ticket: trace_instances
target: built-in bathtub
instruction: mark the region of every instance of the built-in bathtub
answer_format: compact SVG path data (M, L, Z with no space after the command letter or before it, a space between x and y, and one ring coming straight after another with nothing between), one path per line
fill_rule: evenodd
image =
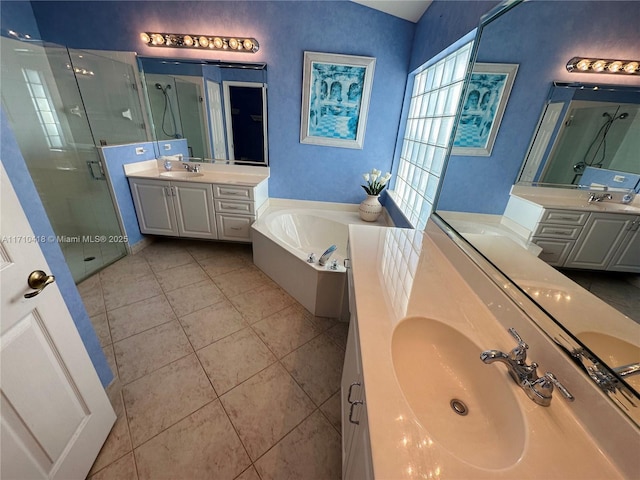
M365 222L360 219L356 205L298 201L286 201L271 199L269 209L252 225L253 262L257 266L314 315L348 320L348 305L346 271L344 263L347 254L348 224L392 225L385 214L376 223ZM331 260L324 266L320 266L317 261L327 248L335 244L337 248L330 260L337 259L337 270L331 270ZM316 263L310 263L306 260L312 252L316 258Z

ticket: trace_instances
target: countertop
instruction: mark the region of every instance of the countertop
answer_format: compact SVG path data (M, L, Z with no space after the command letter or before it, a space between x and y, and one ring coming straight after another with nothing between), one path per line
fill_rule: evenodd
M353 225L349 227L350 251L371 445L375 477L380 479L455 478L504 478L623 478L622 474L588 434L562 398L554 398L550 407L536 406L507 375L503 365L486 365L486 368L500 368L525 418L528 434L521 457L511 466L494 470L475 466L457 457L440 442L437 433L418 420L401 390L394 367L391 347L394 330L406 317L421 316L439 321L459 331L478 346L478 351L495 348L508 351L515 346L503 323L530 331L530 322L500 290L482 275L478 275L479 269L468 259L462 261L468 270L460 273L442 251L443 242L453 242L430 221L425 233L416 230ZM542 334L534 339L529 331L526 340L531 346L530 360L541 361L541 368L553 370L570 389L591 388L587 379L574 382L560 376L573 369L569 364L550 367L541 346L551 342ZM423 370L425 379L429 376L429 365L415 365ZM484 278L472 289L467 281L477 281ZM485 438L483 443L490 445L494 438ZM455 418L451 418L451 429L455 430ZM485 292L493 292L488 299Z
M164 167L164 161L160 160L150 160L124 165L125 175L130 178L137 178L167 181L191 182L196 183L217 184L251 186L256 186L269 178L270 172L268 167L243 166L220 164L212 164L204 163L200 164L200 172L203 176L199 176L184 178L172 178L161 176L161 174L167 172ZM185 171L183 166L185 163L177 161L172 161L172 172L180 172Z

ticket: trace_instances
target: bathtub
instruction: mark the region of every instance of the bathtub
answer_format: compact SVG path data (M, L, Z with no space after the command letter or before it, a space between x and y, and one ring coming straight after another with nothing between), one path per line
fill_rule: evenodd
M253 263L271 278L314 315L348 320L348 298L346 274L344 263L347 253L348 225L353 223L386 226L391 226L389 219L384 215L376 222L365 222L360 219L357 210L357 205L329 204L314 202L294 201L278 202L272 199L269 207L252 226ZM337 247L326 266L321 266L316 262L331 244ZM317 257L315 264L306 261L311 252ZM337 259L337 269L333 270L328 267L333 259Z

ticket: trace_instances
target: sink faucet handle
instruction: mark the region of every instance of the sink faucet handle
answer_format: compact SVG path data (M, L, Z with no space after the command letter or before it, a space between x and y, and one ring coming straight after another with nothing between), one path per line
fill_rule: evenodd
M515 338L518 343L517 347L512 350L510 354L514 360L521 364L525 363L527 356L527 350L529 347L523 340L515 329L512 327L507 330Z
M547 372L534 383L534 387L536 383L538 387L534 389L542 396L550 399L553 391L553 387L555 386L565 398L566 400L571 402L575 400L575 398L568 390L551 372Z

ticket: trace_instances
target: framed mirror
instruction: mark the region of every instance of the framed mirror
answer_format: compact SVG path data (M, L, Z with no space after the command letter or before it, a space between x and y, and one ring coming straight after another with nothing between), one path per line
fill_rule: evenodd
M225 161L229 163L268 166L267 106L267 77L266 65L261 63L242 63L149 57L139 57L139 66L144 79L143 85L153 126L152 130L157 147L156 154L162 156L181 155L194 161Z
M482 20L474 46L474 61L478 63L518 64L518 70L491 155L482 157L449 154L433 217L451 227L454 235L487 259L541 309L542 314L553 321L537 323L576 361L587 357L596 363L613 387L606 392L638 424L640 415L629 411L639 405L640 375L622 375L624 366L640 362L640 268L634 270L633 262L640 264L640 234L633 228L640 223L640 207L631 187L620 188L609 201L606 182L600 177L589 180L586 190L577 187L584 182L588 166L601 173L612 168L611 181L627 180L634 174L627 164L638 164L637 142L640 137L640 124L635 110L638 91L638 76L569 73L565 67L569 59L582 54L622 59L635 58L640 50L640 39L637 35L638 9L632 2L577 1L573 2L532 2L507 2ZM630 262L623 272L612 271L610 251L602 269L580 267L562 268L544 258L545 249L535 239L540 220L527 232L518 222L527 216L526 210L513 210L509 204L517 189L526 189L526 206L533 208L531 197L554 195L554 209L544 203L538 213L551 210L571 211L571 205L582 215L563 244L574 247L588 229L598 246L610 238L602 219L623 219L615 241L627 242ZM575 157L558 160L572 168L560 181L569 188L531 186L530 182L550 178L556 151L563 158L570 149L578 151ZM596 102L599 110L584 122L594 124L589 130L566 140L577 109L596 107L582 102ZM560 103L556 117L543 136L542 128L548 106L555 102ZM605 95L590 99L585 84L596 84ZM608 128L606 154L596 148ZM548 136L532 161L537 138ZM598 17L603 29L584 28ZM623 194L630 190L632 203L622 204ZM606 202L589 202L589 193ZM581 171L575 179L574 164ZM629 153L627 143L637 146ZM621 246L612 244L606 248L614 249ZM528 183L517 183L526 177Z

